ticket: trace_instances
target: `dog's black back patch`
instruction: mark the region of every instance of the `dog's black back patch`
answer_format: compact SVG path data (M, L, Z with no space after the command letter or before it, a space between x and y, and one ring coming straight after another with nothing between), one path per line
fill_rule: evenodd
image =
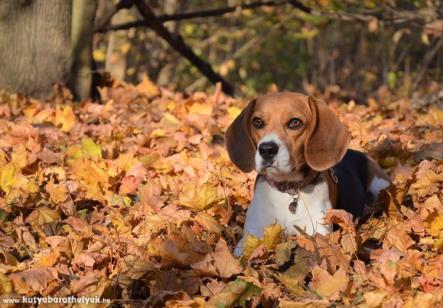
M343 209L352 214L356 218L363 216L365 206L366 198L368 171L368 160L365 154L361 152L353 150L348 150L340 163L333 167L335 173L338 179L338 194L336 208L339 209Z

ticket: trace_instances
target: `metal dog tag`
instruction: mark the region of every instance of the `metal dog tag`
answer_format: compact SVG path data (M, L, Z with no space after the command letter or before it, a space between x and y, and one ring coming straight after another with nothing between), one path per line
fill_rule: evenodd
M299 193L298 193L294 195L293 198L292 202L289 205L289 211L293 214L295 214L296 210L298 205Z

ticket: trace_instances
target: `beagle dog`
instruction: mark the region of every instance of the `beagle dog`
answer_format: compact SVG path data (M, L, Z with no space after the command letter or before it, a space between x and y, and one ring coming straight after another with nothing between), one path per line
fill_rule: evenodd
M350 135L346 128L324 102L299 93L281 92L261 96L251 101L230 126L226 133L226 144L229 157L236 166L244 172L249 172L255 169L258 173L252 202L247 211L243 237L234 250L234 254L238 256L242 255L244 239L249 233L262 238L265 227L277 222L284 228L287 235L298 234L298 227L311 235L317 233L326 234L332 231L332 225L324 224L323 219L326 212L331 208L343 209L353 214L354 218L361 217L369 197L376 199L379 191L389 186L391 181L374 160L361 152L346 149L350 140Z

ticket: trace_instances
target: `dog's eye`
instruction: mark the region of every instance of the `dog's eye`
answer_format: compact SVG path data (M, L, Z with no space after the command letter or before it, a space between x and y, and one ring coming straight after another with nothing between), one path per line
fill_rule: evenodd
M291 118L287 123L287 127L290 129L298 129L302 127L303 126L303 122L300 119L296 118Z
M252 120L252 124L256 129L260 129L264 127L265 125L264 121L260 118L258 117L254 117Z

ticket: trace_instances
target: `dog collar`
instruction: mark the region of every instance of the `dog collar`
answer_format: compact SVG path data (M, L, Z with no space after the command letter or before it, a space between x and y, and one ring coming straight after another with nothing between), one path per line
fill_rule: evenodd
M320 172L315 171L310 173L301 181L276 181L265 175L263 176L268 184L281 192L286 193L293 195L299 195L299 190L305 187L314 183L318 183L319 179L321 179Z

